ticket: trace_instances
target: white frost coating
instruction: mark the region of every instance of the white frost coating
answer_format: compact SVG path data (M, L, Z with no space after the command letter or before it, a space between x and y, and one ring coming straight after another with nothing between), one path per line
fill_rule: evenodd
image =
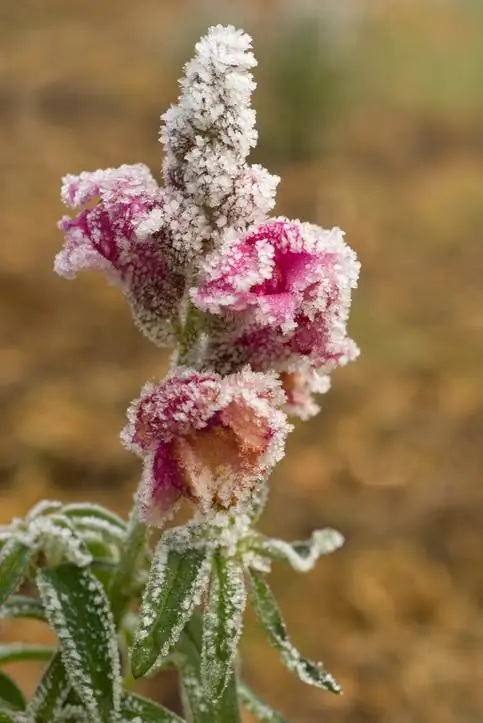
M79 696L88 712L91 719L96 720L101 720L98 702L99 691L93 690L91 677L85 667L85 663L87 651L75 640L66 617L64 609L69 600L48 581L40 573L37 577L37 584L49 624L55 631L60 642L62 658L69 681ZM92 606L98 616L102 618L105 635L105 640L99 640L99 644L106 643L111 671L113 698L112 720L115 721L120 708L122 687L121 682L121 673L114 621L101 583L96 578L90 577L86 589Z
M313 532L309 541L289 543L285 541L277 539L268 539L263 542L262 548L269 556L284 558L291 564L293 568L299 572L307 572L312 569L320 556L331 554L343 545L344 539L340 532L330 528L322 529Z
M201 662L201 673L203 684L211 699L220 697L228 684L234 667L243 625L243 617L247 596L243 567L237 560L220 558L214 565L211 580L209 600L204 611Z
M274 205L276 188L280 179L259 165L249 166L246 162L250 149L256 145L255 112L251 106L251 95L255 87L251 70L257 63L251 50L251 39L247 34L232 27L215 26L197 43L195 56L185 67L185 76L180 82L181 94L177 105L171 107L162 117L161 141L165 149L165 158L163 168L167 190L179 208L179 237L188 255L199 252L207 240L218 242L220 232L227 228L242 230L265 219ZM157 223L152 218L140 232L151 232Z
M38 516L33 519L26 530L18 535L21 542L29 547L33 553L43 552L48 559L58 564L60 559L72 562L80 567L87 566L92 561L92 557L85 547L84 541L77 534L73 526L68 518L59 514L53 514L48 516Z
M62 503L58 501L45 500L41 500L33 506L29 512L26 517L26 521L30 522L39 516L44 515L50 514L54 512L58 512L62 508Z
M236 511L228 513L222 512L215 513L208 521L203 521L204 516L191 521L184 525L167 530L163 537L163 542L169 549L181 551L191 549L198 549L205 548L212 551L223 547L226 556L232 556L237 553L240 543L250 533L250 518L248 514Z
M125 531L127 526L125 521L120 517L111 511L95 503L72 503L64 506L63 505L62 512L68 516L74 518L78 517L82 518L87 517L91 519L94 517L98 519L106 521L120 529Z
M67 721L70 723L74 720L78 723L89 723L90 719L86 712L82 707L78 706L70 705L66 705L62 710L58 712L55 718L55 723L64 723Z
M161 538L154 555L150 574L143 597L139 614L139 625L136 637L136 643L141 643L148 638L157 619L160 603L163 598L168 559L170 550ZM172 628L170 636L159 652L158 659L166 657L179 638L182 631L197 605L199 605L208 584L212 561L211 552L207 550L206 555L200 566L189 590L178 611L176 623Z

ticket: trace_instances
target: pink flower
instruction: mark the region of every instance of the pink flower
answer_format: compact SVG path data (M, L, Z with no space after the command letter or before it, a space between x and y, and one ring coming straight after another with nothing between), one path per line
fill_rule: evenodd
M305 398L303 405L290 405L291 412L298 408L302 417L306 417L317 409L310 395L328 386L318 382L337 366L357 357L358 349L348 336L346 327L351 303L351 291L357 284L359 265L354 252L345 242L340 228L325 230L312 224L280 218L265 223L240 239L228 238L223 249L210 255L205 264L203 281L198 289L191 289L191 297L197 307L221 318L207 346L204 366L226 374L249 364L255 371L264 371L271 368L290 375L298 374L298 399Z
M144 459L144 474L138 495L142 518L152 524L161 524L180 498L190 499L205 513L219 509L228 509L245 499L258 481L262 481L283 456L285 437L291 428L280 408L285 398L275 374L261 374L245 369L238 373L224 378L214 373L202 373L190 370L179 370L163 383L145 385L138 400L133 402L128 412L128 424L121 434L124 444Z
M165 343L172 335L171 320L177 313L177 308L184 290L184 278L171 251L166 230L151 235L139 232L152 214L163 207L163 194L145 165L122 165L118 168L81 173L77 176L69 175L64 178L61 195L62 201L71 208L82 207L81 211L73 219L65 215L58 224L65 235L65 246L55 259L55 271L66 278L74 278L79 271L87 269L99 269L105 272L110 281L120 285L128 299L137 325L154 343Z

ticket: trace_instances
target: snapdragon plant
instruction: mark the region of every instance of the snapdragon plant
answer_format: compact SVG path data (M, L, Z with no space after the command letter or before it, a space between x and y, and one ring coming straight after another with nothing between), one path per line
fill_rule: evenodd
M264 723L284 720L242 682L238 649L246 603L250 601L270 644L279 652L282 663L305 683L338 693L341 687L323 666L304 657L292 644L279 609L266 580L273 561L284 561L300 572L311 570L318 558L341 546L343 537L331 528L314 532L309 540L291 543L266 537L255 528L267 500L269 473L282 458L292 415L307 419L319 412L314 396L327 391L332 370L357 356L357 348L346 332L352 290L356 285L360 265L337 227L329 230L283 217L270 218L279 179L246 159L256 141L255 114L251 107L253 57L250 37L234 28L217 26L198 42L194 59L186 65L179 102L164 114L161 141L164 147L163 187L142 164L65 176L61 200L75 212L58 223L66 241L55 262L55 271L69 279L84 269L100 269L125 292L137 325L154 344L173 348L171 368L165 380L147 383L129 409L121 442L142 459L143 472L128 522L101 506L44 501L0 531L0 617L44 620L57 634L57 646L1 645L0 664L20 660L45 660L46 666L33 698L27 702L11 678L0 671L0 723L174 723L184 720L171 711L132 692L133 682L167 667L178 669L185 720L194 723L235 723L240 721L243 705ZM188 523L178 526L168 523L181 503L193 511ZM155 545L150 543L151 533L162 528Z

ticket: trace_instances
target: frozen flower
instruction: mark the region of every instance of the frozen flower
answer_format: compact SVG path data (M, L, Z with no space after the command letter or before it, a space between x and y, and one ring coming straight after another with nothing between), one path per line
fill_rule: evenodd
M257 64L251 49L251 39L247 34L232 27L215 26L197 43L195 57L187 64L181 84L182 89L178 104L170 108L162 117L161 141L165 148L164 172L166 187L180 192L197 212L211 228L211 241L217 241L217 234L227 226L245 230L250 224L262 221L274 205L275 190L279 179L258 165L247 167L246 160L251 148L256 145L255 113L251 106L251 97L255 84L250 70ZM199 245L199 236L187 233L184 243Z
M146 166L139 164L66 176L63 182L61 198L68 207L82 209L75 217L64 216L58 224L65 236L65 246L55 259L55 270L64 277L72 278L83 269L101 269L111 282L120 285L129 300L135 321L142 331L155 343L166 343L172 335L172 321L177 316L179 303L184 291L185 281L179 259L172 246L168 228L159 224L157 233L150 234L146 226L152 213L162 213L164 202L162 193Z
M214 373L202 373L190 370L179 370L162 384L146 384L139 399L133 402L128 412L128 424L121 435L125 445L144 459L143 477L138 496L143 519L152 524L161 524L180 498L190 499L205 513L220 509L228 509L247 498L257 482L263 480L283 455L285 438L290 428L285 415L279 408L286 398L274 373L261 374L246 369L224 378Z
M280 218L265 223L239 239L228 233L224 245L205 260L203 280L199 287L191 290L192 300L198 308L219 318L207 346L203 368L212 368L221 373L232 372L248 364L256 371L274 369L299 381L290 385L293 402L286 409L306 419L317 410L311 394L327 390L327 376L336 366L344 364L358 356L358 348L347 335L346 327L351 303L351 291L357 284L359 265L355 254L345 242L340 228L325 230L312 224Z

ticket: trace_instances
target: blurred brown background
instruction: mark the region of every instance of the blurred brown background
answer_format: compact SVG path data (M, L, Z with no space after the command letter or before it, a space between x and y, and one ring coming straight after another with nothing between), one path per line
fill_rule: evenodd
M52 274L52 258L63 240L54 225L62 210L57 196L61 174L143 160L156 172L162 162L157 137L160 113L177 97L176 81L197 37L213 22L232 22L252 33L259 64L254 102L259 112L260 145L254 157L283 176L277 212L344 228L364 267L354 302L351 330L362 349L361 360L336 374L322 413L314 422L298 426L289 443L288 456L274 476L272 497L263 525L266 530L291 539L307 535L315 527L330 525L343 530L348 545L304 578L279 567L271 577L295 640L307 654L322 658L346 689L341 699L304 686L284 671L249 618L245 643L245 672L258 691L296 723L479 723L483 718L483 490L479 474L483 464L483 296L481 292L483 206L483 3L478 0L346 0L210 2L205 0L0 1L0 289L1 311L0 523L22 513L41 496L98 500L126 513L139 475L139 463L118 444L126 406L147 378L164 374L167 358L135 331L123 297L94 274L69 283ZM148 686L150 693L175 706L172 678L160 678ZM46 637L39 625L27 624L21 630L24 639ZM32 690L35 671L16 671L28 692ZM2 626L3 639L15 639L21 628Z

